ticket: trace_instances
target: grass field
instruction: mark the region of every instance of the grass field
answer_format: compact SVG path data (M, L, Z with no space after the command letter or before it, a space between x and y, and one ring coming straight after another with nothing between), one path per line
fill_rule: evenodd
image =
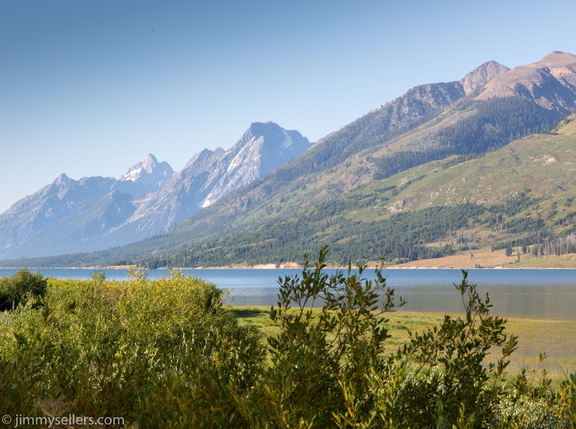
M511 256L506 256L504 249L497 250L493 251L489 248L485 248L471 251L473 252L460 253L440 258L415 260L402 264L389 266L386 268L453 268L462 269L485 268L566 268L576 269L576 254L571 254L556 256L548 256L532 257L528 254L520 254L520 261L515 253Z
M522 368L533 369L546 369L552 379L556 380L562 378L564 374L576 373L576 321L564 321L522 318L507 318L507 334L519 336L519 344L517 349L512 355L509 370L510 374L517 374ZM386 314L389 319L389 330L391 338L387 340L392 351L408 340L410 331L420 331L440 323L443 317L442 313L426 313L399 311ZM265 337L272 335L280 331L269 318L270 307L262 306L228 306L238 316L242 323L254 325L263 333ZM544 361L540 363L539 354L546 354Z

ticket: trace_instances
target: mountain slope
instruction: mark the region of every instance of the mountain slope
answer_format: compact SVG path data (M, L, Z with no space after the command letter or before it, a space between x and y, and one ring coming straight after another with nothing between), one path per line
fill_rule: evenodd
M456 154L472 154L498 149L513 140L541 129L547 129L564 115L561 105L569 105L569 96L565 101L559 93L549 104L549 110L521 91L513 96L476 99L482 91L495 80L515 71L487 62L459 82L425 85L410 90L403 96L374 111L320 140L315 146L300 157L266 177L224 198L214 205L186 219L165 237L158 238L158 245L165 246L183 244L189 241L204 241L252 230L267 221L280 220L295 214L309 206L335 199L369 182L391 176L414 166ZM559 63L570 66L576 57L568 54L551 54L561 56ZM535 69L549 69L549 55L546 63L535 63ZM463 89L466 82L469 94Z
M120 236L124 242L130 242L149 237L166 231L203 207L207 207L229 193L256 180L296 157L311 147L310 142L297 131L288 131L273 122L266 123L253 123L236 144L226 151L220 148L213 151L207 149L194 156L184 168L155 193L147 196L141 203L131 218L123 225L111 234L110 239Z
M82 206L107 194L116 179L99 177L83 178L77 181L70 178L63 173L51 184L44 187L34 194L19 201L0 216L0 240L3 249L9 249L20 245L27 240L32 240L37 233L53 225Z
M378 167L362 161L366 156L356 155L365 151L373 151L386 146L394 139L427 124L447 108L454 105L466 95L466 91L474 91L494 77L510 69L495 62L488 62L479 67L461 80L456 82L421 85L410 90L403 96L370 113L322 139L303 155L275 171L264 179L255 181L249 186L220 201L216 207L209 207L176 227L173 233L177 242L192 239L207 239L251 229L260 224L264 219L285 217L315 202L329 200L373 179ZM358 167L342 175L342 166L348 165L356 157Z
M127 173L118 180L108 177L87 177L75 180L62 173L53 183L16 203L0 216L0 257L13 257L37 256L96 249L95 244L90 243L126 220L135 212L134 199L145 193L157 190L172 176L174 170L165 162L159 163L153 155L149 154L144 160L130 168ZM102 247L111 247L107 243L103 243Z
M287 131L273 122L263 123L253 123L238 142L228 151L219 148L214 151L206 150L194 156L181 172L175 173L166 162L160 162L151 154L133 166L118 180L111 178L84 178L76 181L62 174L53 184L18 202L0 217L0 257L7 258L41 256L97 250L123 245L164 232L191 214L216 201L230 192L249 183L299 155L310 147L310 142L296 131Z
M576 116L571 116L552 134L535 134L516 141L498 150L476 157L458 156L424 164L388 178L368 183L337 199L314 205L290 218L264 224L252 231L191 246L178 252L148 257L145 261L150 266L207 266L221 264L281 263L300 260L303 251L315 252L324 244L330 244L332 261L341 264L350 259L368 261L386 255L387 259L396 262L427 257L435 257L482 247L505 248L512 243L546 253L545 245L557 252L576 247L573 205L576 200L576 127Z
M534 255L576 250L576 241L574 224L576 201L576 116L570 116L551 134L534 134L518 140L496 151L478 155L454 156L424 164L387 178L370 182L336 199L315 204L288 218L266 222L253 230L222 238L188 245L179 249L165 235L122 248L89 255L64 256L50 259L27 261L27 265L55 265L102 264L125 261L135 262L135 255L140 255L138 261L151 267L164 266L205 266L300 261L304 252L314 253L324 244L330 244L331 263L341 264L351 261L369 261L385 255L388 262L395 262L448 255L457 252L473 253L476 248L502 249L513 245ZM150 244L156 249L150 252Z
M355 212L349 214L345 223L340 224L339 236L331 233L330 222L323 224L323 232L316 231L313 226L315 221L322 222L327 210L338 212L341 201L354 197L356 191L395 177L410 169L457 155L469 157L500 149L514 140L538 131L546 131L556 122L575 110L574 104L575 88L573 84L576 55L554 52L536 63L510 70L493 62L486 63L457 82L424 85L412 89L403 96L370 113L322 139L302 155L269 174L234 192L186 219L166 234L109 253L104 257L114 259L137 258L154 252L165 254L168 259L185 247L209 252L213 244L228 256L218 263L213 258L211 264L221 264L235 255L236 259L257 258L264 248L264 257L277 258L270 250L279 243L286 248L298 244L301 252L318 243L317 234L334 239L345 249L364 252L381 224L364 224ZM480 203L463 203L445 208L434 214L435 207L423 208L430 211L432 218L458 219L476 210L484 213ZM346 234L351 226L365 232L357 246L349 246ZM440 238L437 233L397 240L408 252L413 244L410 240L428 240ZM366 200L365 210L383 210L380 195L374 195L372 200ZM413 228L422 219L403 217L406 223L397 228ZM402 210L402 202L393 206L395 210ZM271 245L264 245L261 236ZM381 246L374 244L372 252ZM454 214L461 209L459 217Z

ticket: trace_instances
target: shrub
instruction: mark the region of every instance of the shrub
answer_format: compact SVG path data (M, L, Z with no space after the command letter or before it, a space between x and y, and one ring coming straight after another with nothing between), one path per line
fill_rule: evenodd
M93 416L123 416L129 424L137 423L142 427L197 427L201 426L223 427L226 421L237 427L243 426L232 397L243 394L253 386L264 358L259 336L253 328L240 326L236 318L222 308L222 292L213 285L175 272L167 279L151 281L142 273L129 281L120 282L108 281L96 274L91 281L52 281L43 308L19 307L7 317L1 318L0 341L0 407L29 416L59 413Z
M411 333L411 339L396 355L393 367L396 371L393 378L390 370L386 373L387 377L374 373L373 391L388 391L394 399L394 407L390 407L389 399L380 394L376 399L380 416L385 415L387 420L392 420L399 427L486 427L494 418L494 413L504 391L505 381L505 370L509 363L508 358L517 346L517 337L505 335L505 319L489 315L491 305L488 296L483 299L479 296L475 285L468 282L467 272L463 271L463 281L455 286L462 297L465 316L456 318L446 315L441 325L418 333ZM485 360L493 347L499 347L502 355L496 364L486 364Z
M395 352L386 352L385 343L389 336L384 315L395 308L394 291L387 287L381 271L377 268L375 281L362 278L364 268L330 276L323 272L327 248L323 248L314 267L307 261L301 276L281 278L278 304L271 309L271 319L278 325L280 332L269 339L270 361L250 403L250 410L243 409L251 427L281 428L285 427L306 428L472 428L495 427L500 428L575 427L576 376L568 376L558 391L553 390L544 376L536 387L524 376L511 383L505 371L517 344L517 337L505 334L506 319L490 315L490 297L481 298L474 284L468 282L467 272L463 271L462 282L454 286L461 295L465 314L461 317L446 316L440 325L424 331L411 333L409 342ZM487 355L498 351L501 357L494 364L486 362ZM513 406L525 412L513 412Z
M389 336L386 326L387 320L382 314L395 308L394 291L386 286L380 270L376 270L376 280L363 278L364 266L353 272L350 265L346 274L342 272L330 276L323 272L328 249L324 246L313 269L309 269L310 263L306 261L302 275L280 279L281 284L277 306L272 308L270 317L280 328L280 334L269 338L269 344L271 364L264 374L261 399L266 405L260 409L266 411L256 426L283 427L334 427L334 417L346 413L348 400L355 397L356 414L368 412L374 404L368 390L367 378L372 368L381 368L385 365L384 342ZM322 305L321 309L312 309L317 304Z
M18 270L12 277L4 277L0 278L0 311L12 310L29 299L33 299L33 305L38 305L40 299L45 296L47 288L47 279L42 276L40 272L33 274L26 269Z
M279 330L269 338L267 356L260 336L253 327L240 324L222 305L223 293L212 284L173 272L168 278L150 282L144 272L133 272L130 281L112 282L97 273L91 281L59 281L52 279L42 307L18 305L13 311L0 313L0 409L9 414L58 416L64 414L125 417L128 427L165 428L199 427L204 428L440 428L576 428L576 374L568 375L555 390L545 373L523 371L516 379L506 374L509 356L516 349L517 337L506 335L506 320L490 315L490 299L481 297L463 270L462 282L455 286L462 299L465 314L460 317L445 316L441 324L421 332L412 332L407 344L389 351L385 346L389 335L386 313L401 305L378 268L372 281L364 277L365 267L329 275L324 272L327 248L323 248L315 265L307 261L301 275L281 278L277 305L269 313ZM487 354L499 352L500 357L494 364L486 363Z

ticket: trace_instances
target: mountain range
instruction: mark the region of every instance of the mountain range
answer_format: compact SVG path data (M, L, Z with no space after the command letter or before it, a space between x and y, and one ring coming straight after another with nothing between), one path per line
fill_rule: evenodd
M193 157L180 172L175 173L167 162L159 162L151 153L142 161L133 166L118 180L108 177L88 177L75 180L63 174L52 183L16 203L0 216L0 258L13 258L45 256L56 254L93 251L122 245L163 233L188 216L217 201L225 195L269 172L299 155L311 146L310 142L296 131L288 131L273 123L252 123L240 140L229 149L205 150Z
M399 261L448 254L461 246L510 246L512 242L535 247L571 234L569 199L573 189L571 148L576 142L569 115L576 113L576 55L560 52L553 52L535 63L510 69L493 61L483 64L458 81L422 85L326 136L287 163L274 166L248 183L244 182L226 195L201 187L178 188L177 173L159 189L176 189L166 201L176 201L183 189L196 189L193 207L183 208L182 215L157 213L165 230L151 228L157 236L119 248L93 254L50 260L54 265L87 264L129 261L156 266L198 266L286 262L300 259L305 252L313 252L324 244L331 244L334 261L340 263L350 259L375 260L384 254ZM137 210L152 212L155 191L142 200L129 217L137 222L125 224L133 240L138 239L138 227L154 221L156 214L139 223ZM200 166L205 160L224 159L224 155L217 151L198 154L191 162Z

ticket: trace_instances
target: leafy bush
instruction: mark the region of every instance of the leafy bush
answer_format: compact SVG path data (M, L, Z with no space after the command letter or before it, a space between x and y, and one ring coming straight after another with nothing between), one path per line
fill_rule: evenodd
M29 297L36 302L46 294L47 284L47 279L42 276L40 272L33 274L25 269L17 271L12 277L4 277L0 278L0 311L12 310L20 304L26 302Z
M328 248L324 247L313 270L309 270L307 261L301 276L283 278L279 296L278 306L272 309L270 318L281 328L279 335L269 338L271 365L265 373L262 389L269 413L265 421L274 422L272 427L298 427L302 421L317 427L328 427L334 424L334 414L346 411L346 393L361 397L367 395L366 377L370 368L380 368L383 363L384 342L389 336L385 319L381 314L394 309L393 290L385 288L385 280L378 269L375 281L363 278L363 267L353 274L350 266L346 276L341 272L331 276L322 272ZM371 400L359 405L361 411L367 411L372 405ZM311 308L318 303L324 306L318 311Z
M506 320L491 315L489 297L482 298L463 272L463 281L455 286L462 299L465 314L461 317L445 316L441 324L421 332L411 332L408 343L388 349L387 313L402 305L378 268L374 281L363 277L364 267L328 275L324 271L327 248L323 248L315 265L307 261L301 275L281 278L278 302L269 315L279 330L268 339L268 354L256 329L242 324L221 306L223 295L214 285L172 271L168 279L150 281L143 272L133 271L129 282L108 281L98 272L91 281L52 280L42 307L18 306L13 311L0 313L0 408L4 413L31 416L74 414L80 416L122 416L128 427L163 428L330 428L576 428L576 374L571 374L554 389L545 372L525 371L515 378L506 373L509 357L516 348L517 338L506 334ZM487 363L488 354L501 356L493 363Z
M505 319L490 315L490 299L479 295L474 284L469 283L464 270L461 284L454 285L461 296L465 313L463 317L446 316L440 325L422 332L412 332L410 341L395 352L386 352L385 345L388 336L384 314L395 308L394 291L386 286L381 270L376 270L376 280L362 279L363 267L355 273L328 275L322 272L327 249L323 248L314 269L310 269L307 261L301 276L282 278L278 304L271 312L271 317L278 325L280 332L269 339L270 365L265 371L256 401L260 405L245 414L252 427L281 428L285 427L314 428L336 427L343 428L509 428L574 427L576 406L576 375L566 377L558 391L552 389L545 373L541 375L539 385L535 385L523 375L512 382L506 372L510 356L516 348L517 337L505 335ZM486 363L489 353L500 353L497 363ZM316 304L323 305L319 310L310 307ZM515 407L525 412L516 412Z
M489 315L490 302L488 297L481 299L474 284L467 282L467 272L463 271L463 281L456 288L462 296L465 318L456 318L446 315L441 325L420 333L411 333L411 340L398 353L394 362L395 367L402 370L395 375L401 378L394 382L397 407L391 409L386 405L385 410L400 427L486 427L494 418L494 414L506 383L505 370L509 363L508 357L516 349L517 337L505 335L505 319ZM486 358L494 346L500 347L501 358L495 364L485 364ZM385 379L375 374L376 387L381 388L390 382L390 378Z
M110 282L97 275L90 281L53 281L41 309L19 307L8 317L0 318L0 407L29 416L59 413L93 416L123 416L129 424L137 422L143 427L198 427L200 421L205 426L222 427L226 421L235 426L236 404L230 399L252 387L264 358L260 337L254 329L240 326L235 318L221 307L223 293L212 284L173 272L169 278L150 282L142 273L126 282Z

